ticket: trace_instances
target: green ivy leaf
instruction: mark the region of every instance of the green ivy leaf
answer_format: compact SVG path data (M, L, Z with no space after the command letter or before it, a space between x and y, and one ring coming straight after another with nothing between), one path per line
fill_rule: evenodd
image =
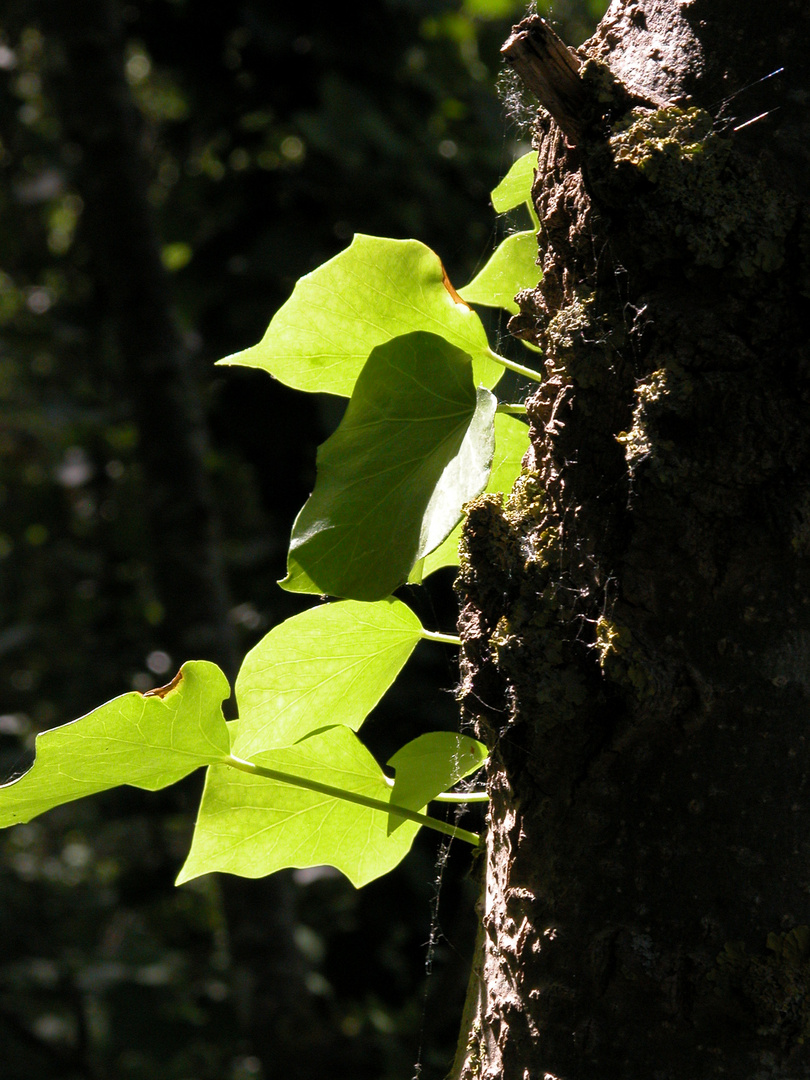
M531 205L531 192L537 165L537 155L536 151L530 151L515 161L505 176L491 193L492 204L497 213L504 213L517 207L524 203Z
M505 413L497 413L494 421L495 445L491 474L485 489L488 493L509 493L522 470L522 461L528 448L528 428L526 424ZM427 555L421 568L422 579L444 566L457 566L459 562L459 546L462 525L459 525L438 548Z
M284 868L328 864L340 869L357 888L390 870L405 857L420 826L409 820L389 836L387 811L361 806L327 794L295 787L272 779L217 765L209 768L202 801L189 856L177 880L178 885L206 873L221 871L251 878L263 876ZM392 788L375 760L350 729L338 726L316 733L290 747L256 755L253 760L260 765L390 804Z
M418 241L381 238L357 234L349 248L298 281L290 298L274 316L261 343L218 362L262 368L281 381L302 390L349 396L371 350L393 338L414 331L428 331L439 335L472 357L475 382L491 389L503 375L503 368L493 360L481 320L454 291L435 252Z
M430 732L417 737L403 747L387 762L395 771L395 781L390 800L395 804L412 808L420 808L460 780L481 768L488 756L488 748L475 739L452 732ZM390 814L389 831L393 832L403 826L403 818Z
M500 244L486 264L470 283L460 291L466 301L492 307L503 308L514 315L520 310L514 298L522 290L536 287L541 271L537 264L537 240L535 232L527 231L510 235Z
M316 488L299 514L293 528L288 559L288 575L281 584L290 591L323 593L368 601L383 599L405 581L417 561L442 542L460 518L463 504L486 487L492 457L495 398L486 390L474 388L470 357L434 333L415 332L374 348L358 379L347 411L338 429L318 451Z
M111 700L84 717L36 736L34 765L23 776L0 787L0 828L24 822L58 805L123 784L155 791L179 781L198 767L229 757L229 737L220 704L231 692L223 672L213 663L197 661L186 663L169 686L143 695L135 691Z
M421 623L405 604L391 598L374 603L346 601L320 605L295 616L275 627L246 655L235 685L240 718L232 753L243 758L251 758L255 753L291 745L317 729L339 724L356 730L395 679L422 635Z

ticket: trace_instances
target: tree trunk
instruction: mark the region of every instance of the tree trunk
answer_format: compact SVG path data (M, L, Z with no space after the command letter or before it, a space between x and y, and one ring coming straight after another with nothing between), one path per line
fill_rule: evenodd
M810 1077L810 811L807 762L810 677L810 351L801 310L810 290L810 223L807 204L810 11L804 2L784 2L770 16L751 0L615 0L595 35L575 56L575 84L545 93L542 82L571 76L571 64L555 64L546 28L533 16L517 27L504 51L555 118L542 111L536 128L539 164L535 187L543 281L522 299L511 330L544 348L546 379L529 403L531 446L526 471L507 502L482 496L469 513L460 579L463 707L481 737L494 747L482 932L454 1076L470 1080L664 1080L716 1076L796 1079Z

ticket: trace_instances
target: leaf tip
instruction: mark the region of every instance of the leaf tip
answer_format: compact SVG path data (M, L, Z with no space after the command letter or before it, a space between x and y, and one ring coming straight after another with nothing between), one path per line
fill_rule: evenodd
M443 264L441 264L442 276L442 281L445 288L453 299L454 303L468 311L471 311L471 308L455 289L450 280L446 270Z

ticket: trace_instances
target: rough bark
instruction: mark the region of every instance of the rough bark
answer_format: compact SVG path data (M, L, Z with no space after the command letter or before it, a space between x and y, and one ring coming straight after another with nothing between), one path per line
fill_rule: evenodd
M469 515L460 577L463 710L494 749L481 942L455 1076L483 1080L644 1080L727 1075L737 1079L810 1077L810 803L807 795L810 668L810 354L802 313L810 287L808 241L807 6L788 2L764 22L761 5L720 0L615 0L595 36L578 52L584 101L580 123L564 133L542 109L537 126L538 169L535 187L543 281L522 302L511 329L545 351L545 381L529 403L532 442L525 473L504 506L491 496L479 500Z

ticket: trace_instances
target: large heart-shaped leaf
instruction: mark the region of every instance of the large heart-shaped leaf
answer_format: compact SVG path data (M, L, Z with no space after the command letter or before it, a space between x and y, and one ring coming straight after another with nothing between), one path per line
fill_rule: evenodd
M289 591L316 592L362 600L380 600L406 581L415 563L444 540L460 518L463 504L486 487L492 457L495 398L488 391L474 387L470 357L434 333L415 332L374 348L358 379L347 411L338 429L318 451L316 488L294 523L288 558L288 574L282 584Z
M522 461L528 448L528 425L505 413L498 413L494 420L495 447L491 472L485 492L509 494L522 469ZM458 549L461 536L460 524L438 548L427 555L421 568L422 579L444 566L456 566L460 563Z
M178 879L179 884L206 873L222 871L254 879L285 868L328 864L340 869L357 888L395 867L408 851L421 824L396 812L397 805L417 814L445 788L480 767L488 753L480 742L444 732L412 742L390 760L400 773L398 803L391 796L395 788L354 733L346 727L338 726L311 734L293 746L255 755L245 769L217 765L209 768L190 853ZM476 844L477 836L449 826L449 830Z
M115 698L82 718L36 736L34 765L21 777L0 787L0 828L23 822L61 804L123 784L153 790L171 785L199 767L229 756L229 737L221 706L231 692L224 674L212 663L198 661L186 663L169 686L145 695L134 692Z
M437 254L416 240L397 240L357 234L349 248L298 281L292 295L273 318L260 344L222 359L219 363L260 367L284 383L302 390L349 396L371 350L393 338L416 330L438 334L472 356L475 383L493 388L504 370L493 358L482 323L451 286Z
M384 808L375 809L319 792L223 766L209 768L190 853L178 879L179 884L205 873L220 871L251 878L267 875L281 868L328 864L337 867L358 887L394 868L408 852L420 825L408 820L390 836L388 829L389 814ZM254 762L266 768L367 797L384 805L391 803L391 787L376 761L349 728L336 727L313 734L296 745L256 756Z
M375 603L344 601L321 605L294 616L274 628L246 655L235 685L240 717L233 753L246 759L258 752L291 745L319 728L340 724L356 730L396 677L422 635L421 623L406 605L391 598Z

